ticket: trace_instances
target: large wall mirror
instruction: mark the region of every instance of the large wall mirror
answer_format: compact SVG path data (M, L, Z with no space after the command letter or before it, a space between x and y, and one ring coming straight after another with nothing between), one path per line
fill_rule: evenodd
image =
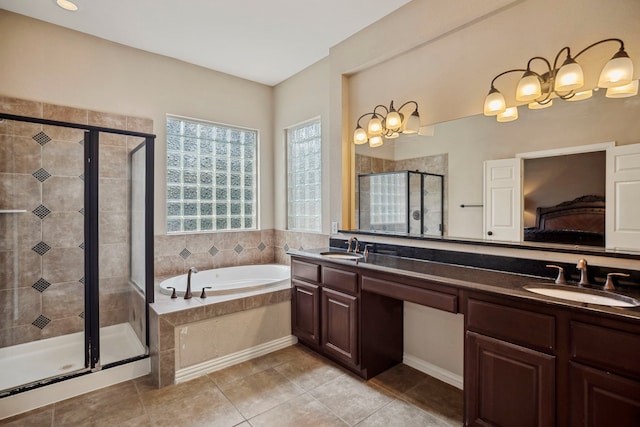
M402 164L407 169L444 175L444 200L443 239L485 240L483 197L484 190L483 165L486 160L515 158L519 153L543 151L611 142L618 146L640 144L640 96L613 100L604 96L604 91L599 90L590 99L574 102L556 100L551 108L540 110L528 110L526 106L519 106L519 120L499 124L494 118L479 115L437 124L430 128L430 136L412 135L386 141L382 147L356 146L352 179L357 180L358 174L383 172L390 161ZM520 213L523 228L533 229L536 225L537 208L550 208L566 202L591 202L606 197L604 185L605 166L604 153L591 154L541 159L527 159L524 163L523 203ZM560 243L572 246L586 244L579 241L564 240ZM634 202L635 216L640 217L640 200ZM536 245L535 237L529 236L527 245ZM358 217L354 208L353 219Z

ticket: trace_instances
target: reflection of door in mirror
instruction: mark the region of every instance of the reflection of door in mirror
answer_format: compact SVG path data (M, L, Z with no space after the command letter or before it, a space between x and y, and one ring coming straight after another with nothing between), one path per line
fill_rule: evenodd
M519 154L513 159L485 161L485 230L488 240L520 241L519 234L526 241L593 246L603 246L608 249L640 251L640 217L637 213L640 201L640 144L617 146L612 142ZM519 180L515 168L522 161L523 172ZM522 197L517 194L522 185ZM524 226L524 234L520 226L521 222ZM517 234L515 229L514 224L518 225ZM520 202L524 208L520 210Z

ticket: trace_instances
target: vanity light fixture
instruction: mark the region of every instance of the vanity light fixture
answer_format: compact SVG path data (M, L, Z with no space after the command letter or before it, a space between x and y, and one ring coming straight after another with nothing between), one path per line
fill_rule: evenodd
M382 105L378 105L370 112L364 114L358 118L356 128L353 135L353 140L354 144L364 144L368 142L371 148L383 145L383 139L393 139L399 137L400 134L417 134L421 128L417 102L413 101L408 101L403 104L396 110L392 99L389 107ZM371 116L365 128L359 123L366 116ZM405 109L406 115L401 111Z
M613 42L619 44L619 49L602 69L598 83L598 87L607 89L606 97L618 98L636 95L638 90L638 80L633 81L633 64L624 48L624 43L621 39L610 38L598 41L588 46L572 57L570 47L565 46L556 55L552 63L544 57L536 56L527 61L526 69L513 69L505 71L495 76L491 82L490 90L484 101L484 114L488 116L497 116L497 120L503 122L517 119L517 105L510 105L508 109L506 99L495 86L496 80L504 75L515 72L523 73L516 88L516 103L527 103L530 109L539 109L551 106L553 97L569 101L577 101L592 97L592 90L580 90L584 85L584 74L582 68L576 60L579 56L594 47L604 43ZM530 69L534 61L542 62L547 66L541 74ZM560 58L564 53L566 57L558 68Z
M62 8L68 11L76 11L78 10L78 6L74 3L72 1L66 0L56 0L57 5Z

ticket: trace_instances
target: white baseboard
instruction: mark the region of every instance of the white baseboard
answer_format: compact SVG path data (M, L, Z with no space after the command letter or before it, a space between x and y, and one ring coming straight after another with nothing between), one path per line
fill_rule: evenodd
M175 383L179 383L187 381L208 373L214 372L233 365L253 359L298 343L297 337L290 335L272 341L224 356L213 359L185 368L176 371L175 376Z
M462 390L463 388L463 377L442 368L424 360L409 354L405 353L403 355L403 363L426 374Z
M146 358L137 361L91 373L27 391L18 394L5 397L0 399L0 420L41 407L92 391L146 375L150 373L150 359Z

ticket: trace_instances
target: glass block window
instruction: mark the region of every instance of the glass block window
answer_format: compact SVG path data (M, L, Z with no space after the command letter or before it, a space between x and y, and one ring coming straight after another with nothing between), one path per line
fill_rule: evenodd
M370 186L370 216L372 225L389 224L406 224L406 217L407 175L400 173L392 173L372 176L371 175Z
M256 189L257 175L257 131L172 116L167 116L167 233L194 232L224 230L255 229L257 214Z
M318 119L287 129L287 164L288 172L287 176L288 224L288 230L321 232L321 211L322 207L321 200L322 161L321 156L321 123Z

